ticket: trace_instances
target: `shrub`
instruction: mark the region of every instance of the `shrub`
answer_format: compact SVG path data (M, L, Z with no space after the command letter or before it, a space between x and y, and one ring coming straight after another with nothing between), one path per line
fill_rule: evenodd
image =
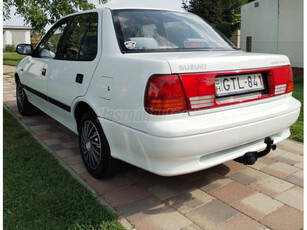
M12 44L13 45L6 45L4 49L4 52L15 52L16 51L16 47Z

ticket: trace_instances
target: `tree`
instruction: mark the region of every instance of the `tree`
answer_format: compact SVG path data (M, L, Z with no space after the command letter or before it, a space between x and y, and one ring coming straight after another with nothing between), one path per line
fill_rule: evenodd
M247 0L214 0L216 1L208 0L191 0L187 4L187 0L183 0L183 8L186 9L190 12L194 13L201 17L223 33L226 37L230 38L235 30L237 30L240 26L241 21L240 8L243 4L247 3Z
M57 21L60 17L80 10L84 10L96 8L94 4L88 2L88 0L3 0L3 12L4 20L10 19L11 7L16 7L16 13L24 17L26 24L30 24L35 32L41 33L44 32L44 29L47 24L52 24ZM106 3L108 0L99 0L99 3Z

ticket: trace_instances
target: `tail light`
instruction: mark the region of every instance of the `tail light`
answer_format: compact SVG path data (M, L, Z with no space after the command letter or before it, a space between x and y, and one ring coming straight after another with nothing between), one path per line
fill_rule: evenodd
M145 109L148 113L156 115L161 115L178 113L187 112L187 107L185 98L181 83L179 77L176 75L167 75L165 76L154 76L150 78L147 84L145 96Z
M293 91L293 77L292 70L291 66L286 66L282 67L279 67L273 68L267 71L268 73L268 79L270 87L271 89L274 85L274 92L273 94L277 96L282 94L289 93Z
M158 115L172 114L211 108L218 107L257 100L289 93L293 91L293 76L291 66L285 66L279 67L260 69L220 72L198 73L173 75L157 75L150 78L147 84L144 102L146 111L151 114ZM250 93L248 94L244 93L223 98L217 98L216 93L216 80L218 76L227 76L231 75L238 76L244 74L250 74L252 73L262 73L266 84L266 89L257 95Z
M291 66L288 66L288 81L286 93L289 93L293 91L293 74Z

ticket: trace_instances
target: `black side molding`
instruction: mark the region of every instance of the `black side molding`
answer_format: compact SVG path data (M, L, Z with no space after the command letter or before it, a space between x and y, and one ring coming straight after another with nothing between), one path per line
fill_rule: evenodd
M71 107L67 105L52 98L51 98L44 94L40 92L25 85L22 85L24 89L25 89L34 94L47 101L51 103L68 112L71 112Z

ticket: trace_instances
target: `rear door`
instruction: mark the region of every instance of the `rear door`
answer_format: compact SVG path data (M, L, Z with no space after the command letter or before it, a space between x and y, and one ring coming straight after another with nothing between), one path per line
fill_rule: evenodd
M75 16L65 34L55 58L52 63L48 77L48 97L59 102L60 108L69 111L73 101L79 96L83 96L86 92L100 57L100 45L98 35L98 21L99 15L96 13L88 13Z
M85 95L90 82L99 60L100 54L100 36L97 35L102 33L98 25L99 18L99 14L95 12L91 13L79 14L71 18L71 22L66 31L55 57L52 63L49 67L48 82L47 86L48 96L52 106L53 116L75 130L76 126L71 110L72 103L77 97Z

